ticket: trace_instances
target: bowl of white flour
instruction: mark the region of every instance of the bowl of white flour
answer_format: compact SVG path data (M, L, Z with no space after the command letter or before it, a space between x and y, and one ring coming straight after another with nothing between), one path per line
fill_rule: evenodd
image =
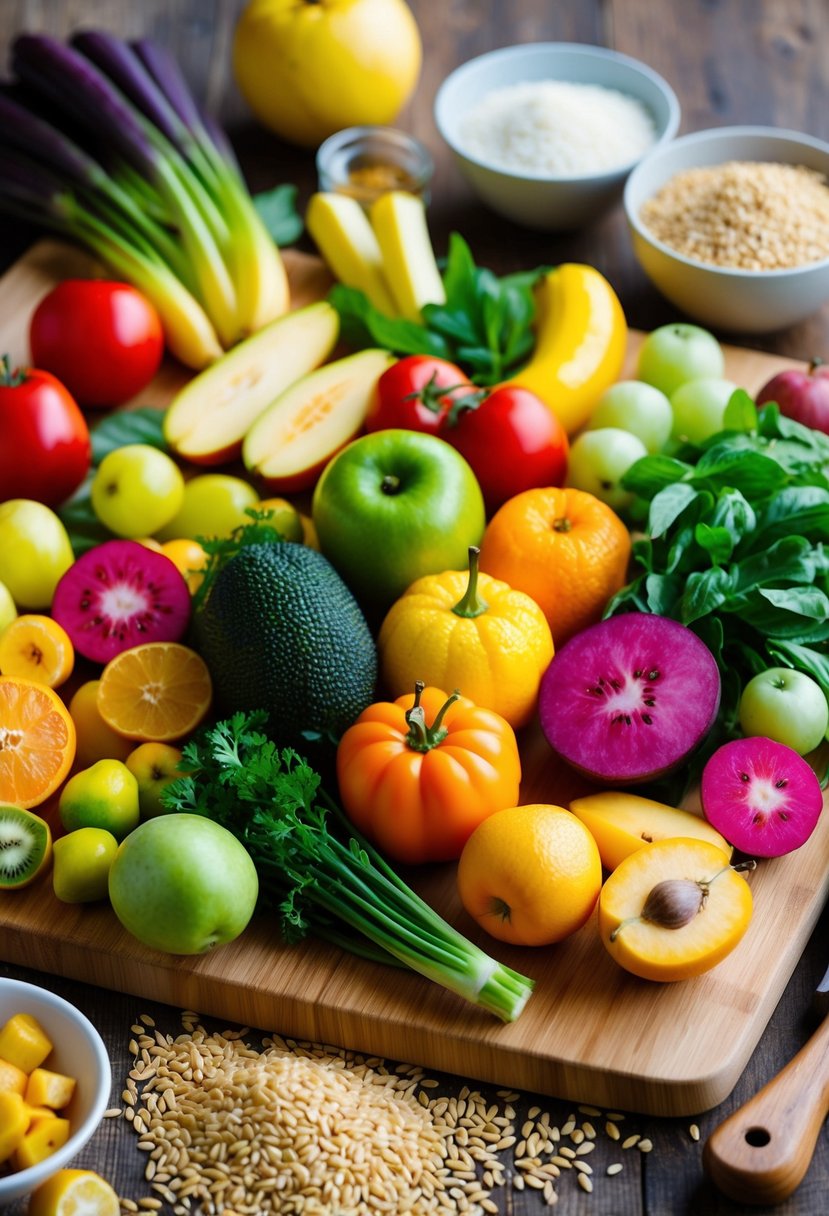
M459 169L486 206L516 223L543 231L584 228L619 200L627 176L646 154L674 137L680 121L680 106L670 85L647 65L620 53L587 44L563 43L532 43L498 49L466 62L447 77L436 94L434 112L437 129L452 151Z

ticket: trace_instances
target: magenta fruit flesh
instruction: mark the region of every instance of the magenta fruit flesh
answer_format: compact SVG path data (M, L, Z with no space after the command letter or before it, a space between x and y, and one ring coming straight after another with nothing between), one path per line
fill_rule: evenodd
M185 634L190 618L190 597L186 582L170 559L133 540L112 540L99 545L80 556L59 581L52 602L52 615L65 629L78 653L95 662L104 663L126 649L148 642L177 641Z
M792 748L760 736L734 740L723 745L710 757L703 770L700 793L704 814L711 824L738 850L754 857L778 857L799 848L813 832L823 807L823 796L817 776L808 763Z
M643 613L629 613L600 622L570 639L554 657L542 680L539 699L540 722L548 742L570 765L598 781L620 786L646 781L673 770L694 751L711 729L719 707L721 686L718 667L710 651L688 627L670 619Z

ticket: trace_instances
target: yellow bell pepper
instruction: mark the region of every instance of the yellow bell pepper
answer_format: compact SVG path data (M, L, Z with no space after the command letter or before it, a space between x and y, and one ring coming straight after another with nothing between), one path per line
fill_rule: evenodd
M594 268L584 264L564 263L545 275L536 288L536 345L531 361L509 380L533 392L551 407L569 436L583 427L602 393L619 378L626 352L627 324L620 302L609 282Z
M479 549L473 546L469 551L469 571L450 571L418 578L392 606L381 625L378 642L382 677L392 696L401 696L419 680L441 688L456 688L476 704L500 714L515 729L527 724L534 712L541 677L555 652L550 629L542 610L528 595L478 570Z

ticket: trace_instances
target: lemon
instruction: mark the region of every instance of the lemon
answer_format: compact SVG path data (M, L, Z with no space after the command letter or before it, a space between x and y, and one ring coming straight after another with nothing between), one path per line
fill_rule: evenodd
M233 71L239 88L258 120L285 139L312 148L335 131L354 125L386 125L392 122L415 88L421 67L422 47L418 26L405 0L329 0L324 4L301 0L249 0L236 26L233 48Z
M57 1172L32 1194L29 1201L28 1216L120 1216L120 1205L116 1193L107 1181L93 1171L76 1169L65 1169Z

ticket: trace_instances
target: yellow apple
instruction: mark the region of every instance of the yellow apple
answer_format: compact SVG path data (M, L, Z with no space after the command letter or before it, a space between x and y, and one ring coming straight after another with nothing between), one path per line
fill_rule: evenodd
M313 148L333 132L354 125L386 125L392 122L415 88L421 67L422 47L418 26L405 0L327 0L324 4L310 0L249 0L236 26L233 47L233 71L240 90L258 119L284 139Z

